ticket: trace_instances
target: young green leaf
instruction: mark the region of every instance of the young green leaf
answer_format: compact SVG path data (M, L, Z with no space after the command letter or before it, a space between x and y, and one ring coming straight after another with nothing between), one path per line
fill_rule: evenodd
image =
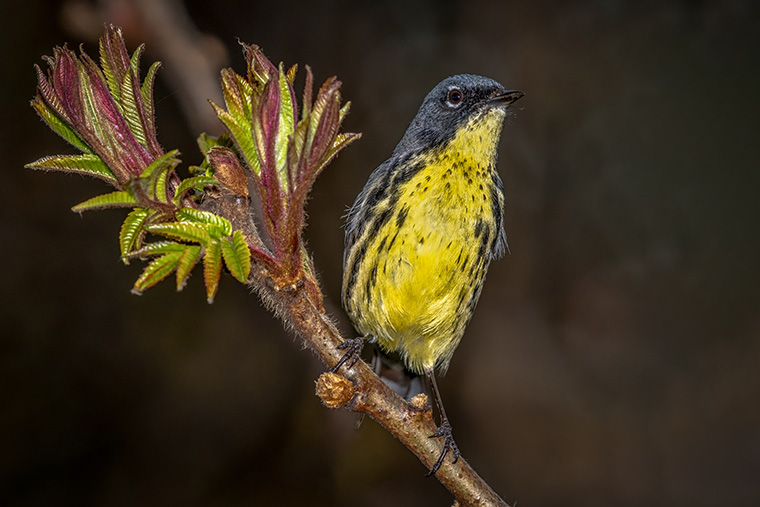
M213 103L211 103L219 119L225 126L229 134L251 170L256 174L260 174L260 164L253 137L250 121L241 124L237 122L233 115Z
M153 200L164 203L169 202L169 197L167 191L167 180L169 171L171 168L164 170L157 171L155 180L150 188L149 195Z
M119 103L121 111L130 129L136 138L143 146L147 145L145 133L141 120L139 109L134 92L135 85L133 82L133 72L126 70L121 86L121 99ZM134 53L133 58L139 58L139 50Z
M110 92L118 101L120 98L120 88L116 74L117 70L112 64L113 56L113 52L116 48L112 44L113 40L108 33L106 36L102 37L99 42L99 50L100 64Z
M232 226L229 220L215 214L208 212L186 207L177 210L175 214L178 220L182 222L187 221L214 226L205 228L214 238L228 237L232 232Z
M204 270L204 277L207 293L207 302L212 303L218 288L221 271L221 246L219 240L214 240L207 244L205 254L203 258Z
M207 224L195 224L187 222L167 222L165 223L155 224L147 226L146 229L150 232L177 240L192 243L199 243L205 246L213 239L207 228Z
M287 70L286 75L287 79L291 86L294 85L295 79L298 69L298 64L294 64Z
M81 212L89 210L119 207L133 207L138 203L129 191L116 191L110 193L97 196L87 200L72 207L72 211Z
M293 135L296 116L292 86L286 77L282 64L280 64L279 69L278 81L280 101L279 113L278 130L275 139L275 161L282 188L287 189L289 186L289 181L286 157L287 153L288 139Z
M141 93L145 110L145 115L148 122L147 128L151 131L155 131L155 120L153 108L153 90L156 74L161 65L161 62L154 62L150 67L148 71L141 87Z
M184 245L184 249L181 257L178 263L176 274L177 292L183 289L186 283L190 273L198 261L202 252L200 245Z
M361 133L338 133L331 147L325 152L317 173L319 174L326 165L330 163L335 156L344 148L361 137Z
M218 185L219 183L216 178L209 176L201 175L184 179L174 191L173 203L178 207L187 193L192 190L202 190L204 187Z
M179 243L172 241L164 240L147 244L143 247L130 253L129 258L154 256L169 253L183 253L187 246L193 246L188 244Z
M131 251L140 246L144 232L143 227L147 217L155 212L146 208L135 208L126 218L122 224L119 236L119 242L122 259L125 264L129 263L128 255Z
M226 127L232 139L251 170L256 174L260 174L260 163L253 138L252 123L252 105L254 89L252 85L244 78L230 69L226 69L221 72L222 82L222 89L225 102L226 110L211 102L211 104L219 118Z
M32 105L38 114L49 127L66 141L84 153L94 154L94 150L83 140L69 124L44 103L40 93L31 101ZM38 66L37 71L40 72Z
M145 290L153 286L168 276L177 266L182 256L182 252L172 252L164 254L150 262L135 283L132 292L139 295Z
M87 175L102 179L115 186L118 186L118 181L114 175L108 168L101 158L96 155L90 154L83 154L81 155L64 155L44 157L36 161L25 166L27 168L60 171Z
M166 183L166 178L169 172L179 165L179 150L173 150L156 159L140 173L140 179L149 182L148 191L150 198L162 202L167 202Z
M221 241L221 250L224 261L231 274L242 283L246 282L250 273L251 263L251 254L244 236L240 230L235 230L230 240L225 239Z
M219 146L226 147L232 147L233 143L229 136L225 133L218 136L212 136L203 132L197 139L197 144L201 152L205 156L211 148Z

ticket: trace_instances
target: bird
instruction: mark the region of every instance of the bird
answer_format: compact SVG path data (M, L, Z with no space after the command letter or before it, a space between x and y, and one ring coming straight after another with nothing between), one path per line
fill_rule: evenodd
M436 381L436 371L444 374L475 310L491 260L502 257L508 249L503 223L505 198L502 180L496 170L498 146L505 120L511 114L510 105L525 95L521 91L509 90L493 79L471 74L460 74L443 79L425 97L419 110L389 158L373 171L346 216L343 264L342 303L353 325L361 336L343 343L340 347L349 349L332 370L337 371L346 361L353 365L366 341L378 344L381 353L399 357L408 372L426 377L433 392L440 423L431 438L443 437L443 447L438 459L427 475L435 474L451 451L454 464L460 456Z

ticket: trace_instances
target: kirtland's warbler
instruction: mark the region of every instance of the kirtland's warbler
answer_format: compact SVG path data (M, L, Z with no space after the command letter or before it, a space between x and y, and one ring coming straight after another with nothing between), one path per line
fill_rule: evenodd
M342 302L355 327L363 336L353 348L360 347L364 338L377 342L383 352L400 355L408 371L428 377L440 416L440 429L432 436L444 438L443 452L429 474L437 472L449 450L455 461L459 456L434 377L435 368L445 372L477 304L490 261L503 255L507 247L503 223L504 198L502 182L495 168L498 143L508 106L523 96L521 91L509 91L492 79L474 75L457 75L443 80L425 98L415 118L389 158L374 171L348 213L345 240ZM348 352L334 370L349 358Z

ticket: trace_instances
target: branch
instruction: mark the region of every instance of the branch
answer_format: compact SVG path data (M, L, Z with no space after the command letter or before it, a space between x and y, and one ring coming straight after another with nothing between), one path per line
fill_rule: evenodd
M406 402L382 381L366 363L357 360L354 366L344 371L344 376L324 372L317 382L317 391L324 403L331 408L343 407L353 411L369 415L413 452L428 469L432 468L442 450L442 441L429 438L437 429L433 420L431 408L424 395L416 396L410 404ZM269 303L287 326L292 327L308 347L312 349L328 367L338 363L343 353L337 347L344 340L326 315L312 304L304 290L298 288L294 291L276 290L263 279L257 278L251 285L256 288L264 301ZM464 459L460 458L455 465L447 459L434 476L454 495L460 505L508 506Z

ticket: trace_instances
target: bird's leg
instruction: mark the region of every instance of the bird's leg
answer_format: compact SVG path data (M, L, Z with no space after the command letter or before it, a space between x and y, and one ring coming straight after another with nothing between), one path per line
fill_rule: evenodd
M341 366L348 362L348 368L350 368L359 360L365 344L365 340L373 343L376 339L371 336L361 336L346 340L336 347L341 350L347 349L344 354L335 366L330 369L330 372L335 373L339 370Z
M438 389L433 370L428 370L426 374L432 388L434 398L440 419L440 424L437 431L428 438L443 438L443 448L438 459L432 468L425 476L433 476L439 469L450 450L454 458L452 463L456 463L461 454L453 438L451 426L446 414L440 394Z

